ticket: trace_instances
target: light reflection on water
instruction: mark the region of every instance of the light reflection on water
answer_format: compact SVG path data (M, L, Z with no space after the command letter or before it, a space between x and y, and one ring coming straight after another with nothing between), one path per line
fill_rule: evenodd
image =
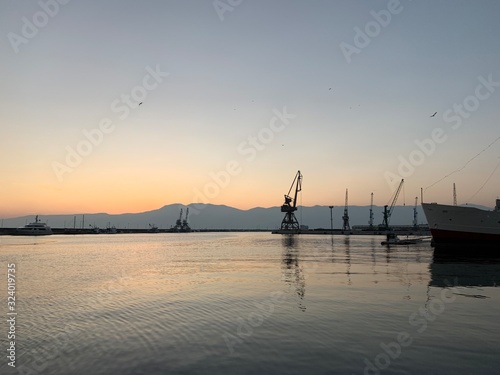
M381 236L334 236L314 235L286 236L263 233L191 233L183 234L53 236L44 238L0 237L0 264L4 273L8 262L17 264L17 370L12 371L4 359L0 364L1 374L15 373L21 369L39 374L235 374L269 373L312 374L391 373L494 374L500 363L495 352L500 343L498 318L500 307L497 285L500 267L498 262L435 255L429 244L392 247L380 246ZM406 346L399 344L398 335L403 332L407 334ZM4 291L1 310L5 318L6 295ZM6 321L2 319L0 331L7 332Z

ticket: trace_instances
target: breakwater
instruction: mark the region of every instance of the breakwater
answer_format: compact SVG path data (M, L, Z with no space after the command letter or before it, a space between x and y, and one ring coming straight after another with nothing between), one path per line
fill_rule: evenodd
M190 233L188 232L176 232L169 229L158 229L158 231L152 231L148 229L121 229L117 228L115 232L111 233L106 231L97 233L93 229L70 228L52 228L53 235L87 235L110 234L129 234L182 233ZM354 229L349 231L338 229L326 229L321 228L317 229L305 229L295 232L295 234L308 234L331 235L386 235L387 231L377 230L360 230ZM210 232L271 232L277 234L293 234L287 231L264 229L195 229L190 232L201 232L205 233ZM431 232L427 229L419 229L415 230L411 228L395 228L393 231L400 235L429 236ZM0 228L0 235L19 235L16 228Z

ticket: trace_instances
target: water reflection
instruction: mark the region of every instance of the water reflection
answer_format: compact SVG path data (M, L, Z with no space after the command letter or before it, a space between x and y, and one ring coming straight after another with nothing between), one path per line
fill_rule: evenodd
M299 298L303 297L303 291L307 277L319 272L320 275L330 274L337 282L350 287L354 285L360 286L368 284L375 285L388 281L392 282L396 280L406 288L404 299L413 299L410 292L415 284L420 283L427 285L429 278L429 265L432 261L432 249L429 245L398 246L390 249L380 245L379 237L345 236L332 237L283 236L281 240L282 250L282 272L284 281L294 285L294 290Z
M378 274L377 269L377 262L376 249L375 238L372 238L370 242L370 246L371 262L372 267L371 267L374 278L373 283L377 285L379 281L377 275Z
M489 254L484 254L472 252L466 256L463 252L454 253L451 249L435 249L432 262L430 265L430 286L443 287L452 285L456 286L473 287L471 286L494 287L500 285L500 257Z
M302 268L299 262L299 250L297 244L297 236L291 235L284 235L282 239L283 252L282 257L282 280L289 286L289 290L294 291L298 297L298 307L301 311L305 311L306 307L304 303L305 289L305 276Z
M344 242L346 258L346 263L347 265L346 270L347 280L347 285L352 285L351 274L351 260L350 241L350 236L345 236L344 238Z

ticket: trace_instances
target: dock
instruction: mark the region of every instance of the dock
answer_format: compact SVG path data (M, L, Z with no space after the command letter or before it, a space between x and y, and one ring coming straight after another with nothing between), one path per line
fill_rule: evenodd
M360 230L352 229L348 231L337 229L330 230L321 228L315 229L302 229L290 231L278 229L274 230L266 229L195 229L190 232L204 232L202 233L217 232L270 232L274 234L296 234L335 235L386 235L387 231L375 230ZM92 229L70 228L52 228L53 235L101 235L107 233L96 233ZM117 228L116 234L141 234L172 233L183 233L181 232L176 232L171 229L160 229L156 232L146 229L123 229ZM400 228L393 231L402 236L408 235L421 236L430 236L430 231L427 229L421 229L415 230L407 228ZM15 228L0 228L0 235L18 235Z

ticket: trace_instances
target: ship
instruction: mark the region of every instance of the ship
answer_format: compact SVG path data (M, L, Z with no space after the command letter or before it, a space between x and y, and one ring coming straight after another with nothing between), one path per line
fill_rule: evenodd
M16 234L21 235L37 236L44 235L49 235L53 234L52 230L51 229L46 223L42 223L39 219L37 214L34 222L25 225L25 226L17 228L16 233Z
M447 205L435 203L422 203L422 207L429 225L434 245L473 245L478 246L483 245L490 246L496 246L500 245L500 199L496 199L496 207L492 210L485 210L470 206L465 206Z

